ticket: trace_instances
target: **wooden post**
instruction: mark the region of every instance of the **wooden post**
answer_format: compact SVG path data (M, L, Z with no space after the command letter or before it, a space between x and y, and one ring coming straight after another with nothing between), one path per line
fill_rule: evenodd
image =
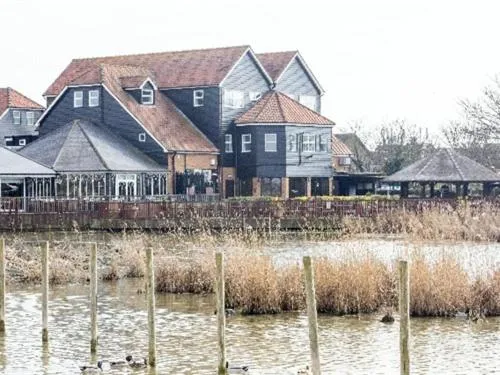
M408 262L407 260L399 260L399 301L400 323L400 375L409 375L410 373L409 337L410 333L409 324L409 285Z
M148 310L148 321L149 343L148 347L149 351L149 365L155 368L156 364L156 343L155 320L155 285L153 259L153 251L151 247L146 248L147 266L147 281L146 288L147 292Z
M40 243L41 248L42 268L42 342L48 342L48 302L49 280L49 266L48 262L49 244L47 241Z
M303 259L306 287L306 299L308 319L310 347L311 351L312 371L312 375L321 375L320 365L317 318L316 300L315 295L314 272L311 257L306 255Z
M90 298L91 328L91 332L90 349L91 353L96 353L97 347L97 288L97 243L92 243L90 248L91 252L90 257Z
M5 332L5 242L4 238L0 238L0 333Z
M224 278L223 253L216 253L216 280L217 324L218 346L218 375L226 375L226 363L225 340L225 291Z

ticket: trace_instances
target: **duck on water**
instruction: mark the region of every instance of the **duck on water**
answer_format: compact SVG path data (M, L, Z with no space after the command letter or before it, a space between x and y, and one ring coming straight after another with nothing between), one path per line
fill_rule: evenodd
M88 365L80 366L81 373L90 375L91 374L97 374L109 369L124 367L129 367L137 369L147 367L147 358L134 359L132 355L127 355L125 360L110 361L105 361L101 360L97 362L97 365Z

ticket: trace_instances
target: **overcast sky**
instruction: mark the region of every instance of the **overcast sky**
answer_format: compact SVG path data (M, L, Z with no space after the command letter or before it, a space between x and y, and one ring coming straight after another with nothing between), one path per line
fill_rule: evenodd
M323 100L323 114L345 127L349 122L360 121L371 127L396 118L403 118L435 131L458 113L457 100L464 97L477 98L481 90L500 70L500 5L498 1L377 0L271 1L202 0L162 1L138 0L104 1L0 0L0 40L2 45L0 63L0 87L10 86L42 103L41 94L73 58L250 44L256 52L299 50L326 91Z

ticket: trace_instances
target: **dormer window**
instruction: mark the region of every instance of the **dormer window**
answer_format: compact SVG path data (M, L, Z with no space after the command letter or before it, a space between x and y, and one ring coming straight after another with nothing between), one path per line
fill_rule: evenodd
M154 91L150 89L142 89L141 92L141 103L144 105L150 105L154 104Z
M13 120L15 125L20 125L21 123L21 112L16 110L14 111L13 112Z

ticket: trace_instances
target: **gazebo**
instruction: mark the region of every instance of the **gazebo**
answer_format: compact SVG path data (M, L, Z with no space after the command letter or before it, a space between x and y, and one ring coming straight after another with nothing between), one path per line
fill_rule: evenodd
M459 154L452 149L444 148L439 150L430 156L422 159L395 173L385 178L382 182L393 183L399 183L401 186L401 197L408 197L410 183L415 183L420 184L421 188L420 196L425 197L427 194L427 186L430 197L437 196L435 189L436 184L442 184L439 196L447 195L451 185L455 185L456 195L469 196L469 184L474 183L481 183L483 186L483 195L489 195L495 183L500 182L500 176L489 169L469 158Z
M0 145L0 210L10 209L16 207L22 209L25 205L25 197L42 197L50 194L56 174L53 170L45 166Z
M57 198L81 198L88 199L117 198L128 199L138 197L151 197L165 195L167 187L166 168L160 165L122 138L106 129L84 120L76 120L64 125L31 143L21 150L21 154L43 164L51 167L58 174L51 194Z

